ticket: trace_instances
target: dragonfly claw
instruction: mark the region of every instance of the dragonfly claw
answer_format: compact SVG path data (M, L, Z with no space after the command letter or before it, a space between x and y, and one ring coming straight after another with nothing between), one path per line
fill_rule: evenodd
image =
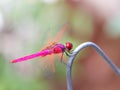
M71 56L72 52L66 52L65 50L65 54L69 57Z

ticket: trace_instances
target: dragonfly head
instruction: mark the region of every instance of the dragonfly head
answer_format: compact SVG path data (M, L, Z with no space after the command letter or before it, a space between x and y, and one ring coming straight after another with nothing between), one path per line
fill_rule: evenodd
M73 47L72 43L70 42L66 42L66 48L69 50L71 50Z

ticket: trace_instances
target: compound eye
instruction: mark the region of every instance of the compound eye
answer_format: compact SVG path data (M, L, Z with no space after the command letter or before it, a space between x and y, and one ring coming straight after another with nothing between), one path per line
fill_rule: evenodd
M71 50L73 46L72 43L68 42L66 42L66 48L69 50Z

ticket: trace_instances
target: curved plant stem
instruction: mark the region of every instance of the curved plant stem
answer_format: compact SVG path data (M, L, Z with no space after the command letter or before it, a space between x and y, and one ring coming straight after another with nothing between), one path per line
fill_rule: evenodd
M116 73L120 76L120 70L112 61L103 51L99 46L92 42L86 42L84 43L79 45L73 52L69 59L67 66L67 86L68 90L73 90L72 87L72 81L71 77L72 67L73 61L74 61L77 54L83 49L87 47L91 47L95 49L105 60Z

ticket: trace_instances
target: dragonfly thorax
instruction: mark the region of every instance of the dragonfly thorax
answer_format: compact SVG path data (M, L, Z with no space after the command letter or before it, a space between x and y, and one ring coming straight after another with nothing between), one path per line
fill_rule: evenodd
M58 53L63 53L65 49L65 46L62 44L55 44L57 45L53 48L53 52L57 54Z

